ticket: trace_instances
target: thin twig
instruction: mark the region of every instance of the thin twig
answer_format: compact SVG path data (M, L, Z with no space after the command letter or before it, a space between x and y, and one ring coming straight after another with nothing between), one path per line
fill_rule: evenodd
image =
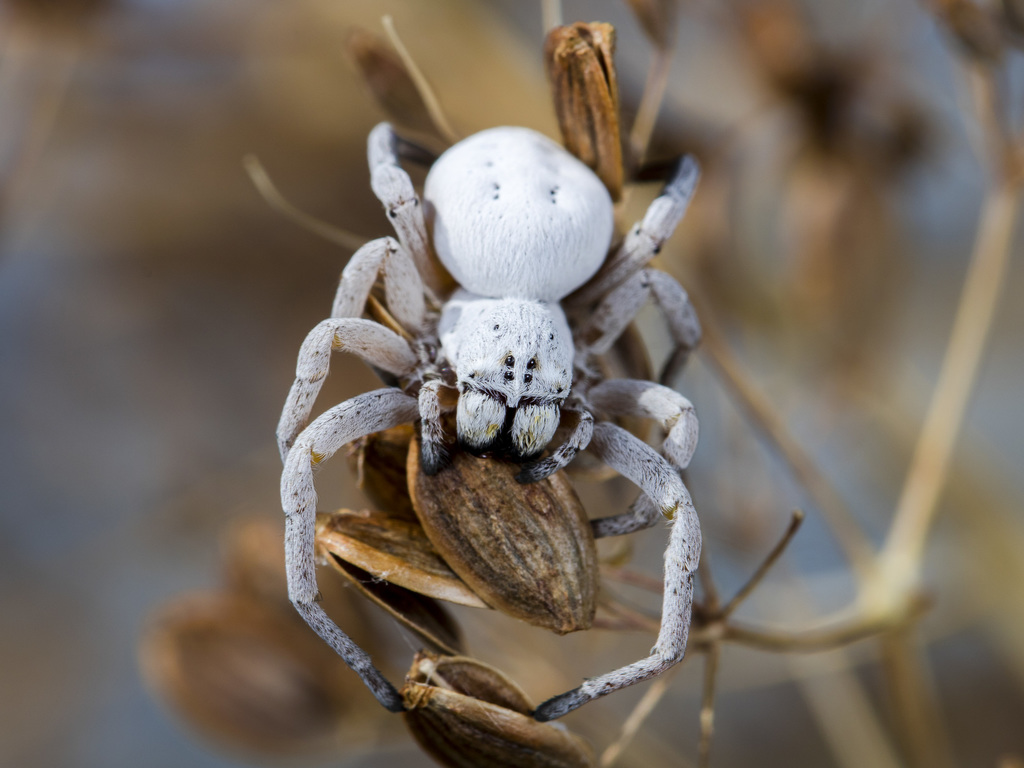
M345 248L356 252L368 239L318 219L300 210L284 198L273 183L260 161L253 155L246 155L243 159L244 167L257 190L266 203L277 212L290 219L301 227Z
M951 335L937 384L919 436L884 549L887 577L897 584L916 580L927 536L933 521L957 437L977 374L982 354L1005 278L1021 190L1017 183L1003 182L990 192L983 205L981 220Z
M710 752L714 729L714 708L717 674L721 650L721 644L717 642L712 644L705 658L705 663L701 710L699 718L700 722L700 736L698 752L698 765L702 768L707 768L710 762Z
M381 20L389 39L399 55L419 93L437 130L450 143L454 145L460 138L448 121L433 90L422 72L398 35L391 16L386 14Z
M698 575L702 589L704 600L704 607L709 615L718 615L721 603L719 593L713 577L710 561L710 555L706 548L702 551L698 566Z
M698 311L702 319L703 335L700 351L737 406L760 435L774 448L831 526L852 567L863 577L871 573L874 556L872 545L837 492L803 448L791 435L768 401L753 385L716 329L705 307Z
M804 519L804 513L800 510L794 510L789 524L783 535L758 568L743 586L721 610L718 614L724 618L732 614L760 583L768 572L785 550L799 529Z
M656 679L651 683L644 695L624 722L618 738L604 750L599 761L600 768L608 768L615 763L636 735L647 718L654 710L666 692L673 677L683 667L681 663Z
M634 168L641 165L646 154L655 126L667 86L674 52L674 47L656 48L637 112L629 135L630 158Z

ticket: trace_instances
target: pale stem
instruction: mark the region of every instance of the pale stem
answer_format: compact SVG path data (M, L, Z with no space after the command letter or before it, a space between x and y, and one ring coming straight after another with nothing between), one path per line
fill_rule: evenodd
M990 191L984 202L979 228L946 353L936 387L918 439L883 552L883 558L892 573L906 581L916 579L925 544L945 481L956 440L977 374L982 354L1006 274L1020 194L1019 184L1003 182Z
M698 765L702 768L708 768L710 761L710 752L714 728L714 707L717 673L721 651L721 644L716 642L711 645L706 655L701 709L699 718L700 724L700 736L698 754Z
M764 395L755 388L715 329L707 311L699 310L704 330L701 351L734 402L759 434L774 448L831 526L850 563L861 577L868 575L872 571L874 554L871 544L836 491L803 448L789 433L778 414Z
M366 243L367 239L356 234L340 228L316 218L302 211L285 199L273 183L260 161L253 155L248 155L243 158L243 165L259 194L270 207L303 228L349 250L356 251Z
M553 28L563 25L563 17L561 0L541 0L541 7L543 31L545 37Z
M771 568L777 561L799 529L804 519L804 513L800 510L793 510L789 525L783 535L758 568L743 586L733 597L719 613L724 618L732 614L760 583Z
M599 761L600 768L608 768L615 763L632 741L645 721L658 705L666 692L673 677L682 666L681 663L675 667L657 678L650 684L644 695L624 722L618 738L604 750Z
M641 165L646 154L668 83L674 51L672 47L655 50L641 99L630 133L629 144L632 164L634 168Z
M907 625L883 635L881 640L882 654L893 715L898 726L897 730L912 765L918 768L951 768L955 765L952 748L947 736L948 732L937 704L938 696L928 672L928 666L920 648L914 646L913 625Z
M435 126L439 132L449 143L454 144L459 140L459 136L453 129L447 119L433 90L422 72L398 35L391 16L386 14L381 21L392 44L395 48L407 70Z

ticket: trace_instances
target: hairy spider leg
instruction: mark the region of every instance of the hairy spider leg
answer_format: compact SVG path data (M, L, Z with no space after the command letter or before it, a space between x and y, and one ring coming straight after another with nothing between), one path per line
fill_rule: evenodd
M422 205L408 174L401 166L397 151L398 139L389 123L380 123L371 130L368 139L368 158L371 176L371 188L383 205L402 244L411 257L423 281L431 293L431 299L436 303L437 297L443 294L447 277L434 256L429 240Z
M343 271L332 307L331 317L358 317L363 314L372 288L379 275L383 274L384 280L385 299L390 313L405 329L417 336L426 330L427 318L423 282L409 254L394 238L386 237L368 242L353 254Z
M659 511L671 520L670 539L665 554L664 590L661 625L656 643L648 657L608 673L587 680L579 687L550 699L538 706L534 712L536 720L548 721L559 717L594 699L659 675L682 660L685 653L692 610L694 579L700 555L701 537L699 522L689 494L676 471L667 461L650 447L626 431L610 423L599 423L594 426L593 438L588 449L610 466L637 484L652 503L636 504L630 512L592 522L595 537L618 535L649 527L657 521Z
M674 466L682 470L688 466L697 446L699 427L695 409L688 399L671 388L648 381L628 379L614 379L601 382L590 389L588 393L589 402L598 411L611 416L631 416L651 419L657 422L666 433L662 446L662 452Z
M695 190L700 176L699 165L694 157L687 155L680 160L660 195L649 206L642 220L629 231L620 246L593 278L566 299L566 306L573 309L584 309L592 305L649 263L660 251L665 241L672 235L685 213Z
M285 551L289 598L312 629L339 654L344 661L358 674L380 703L392 712L403 711L402 699L397 690L374 665L369 655L335 624L318 603L318 589L315 570L315 521L317 496L313 480L313 466L328 459L344 445L364 436L416 420L418 413L417 401L395 389L387 388L360 395L330 409L313 421L298 437L285 462L281 483L281 499L286 518Z
M354 353L370 364L398 376L406 375L414 370L419 361L407 341L394 332L373 321L359 318L331 318L321 322L308 334L299 351L295 380L289 392L277 429L278 446L283 460L287 457L290 448L297 435L307 422L315 399L327 375L332 351L341 351Z

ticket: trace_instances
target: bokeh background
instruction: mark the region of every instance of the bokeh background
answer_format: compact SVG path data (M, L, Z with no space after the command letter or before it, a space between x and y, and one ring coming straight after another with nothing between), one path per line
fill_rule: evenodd
M523 124L557 135L541 58L542 26L538 4L504 0L344 0L120 0L68 3L24 0L0 8L0 766L224 766L265 762L271 758L212 743L144 685L137 652L147 617L177 594L220 584L224 535L240 519L279 520L274 429L303 335L325 315L348 252L284 220L260 198L242 168L242 156L255 153L290 200L309 213L370 239L390 231L369 186L364 137L383 116L345 52L353 25L380 32L380 14L389 13L460 134L499 124ZM883 540L942 359L975 234L987 175L978 157L960 50L928 6L911 0L761 4L784 21L781 48L764 19L738 23L733 3L682 1L677 53L651 155L696 151L705 163L705 182L661 265L684 281L777 415L836 488L874 543ZM1021 405L1024 270L1017 244L925 560L924 587L931 610L914 629L949 765L994 766L1024 761L1024 409ZM782 532L792 508L805 508L809 517L784 560L743 611L747 619L791 626L848 603L856 584L829 529L791 474L730 403L715 373L699 355L682 382L702 417L702 445L688 478L703 520L706 550L725 595L738 587ZM869 640L839 653L793 656L726 647L719 670L712 765L907 765L876 645ZM504 618L463 610L473 652L508 671L537 701L645 653L652 639L645 633L553 638ZM696 763L702 665L687 662L619 765L680 765ZM625 3L565 1L566 20L609 20L619 29L618 67L626 113L636 107L652 47ZM325 766L430 765L390 719L305 759ZM643 693L639 687L584 708L566 723L603 750ZM370 371L353 363L334 367L325 403L379 386ZM324 505L363 504L343 463L321 475ZM1023 71L1011 45L999 65L1009 118L1020 119ZM663 529L636 538L634 566L657 575ZM801 48L817 77L794 86L778 57ZM391 675L402 675L412 644L387 622ZM628 500L626 487L584 492L592 509ZM634 220L657 190L645 187L631 196L622 220ZM665 353L655 312L643 315L654 359Z

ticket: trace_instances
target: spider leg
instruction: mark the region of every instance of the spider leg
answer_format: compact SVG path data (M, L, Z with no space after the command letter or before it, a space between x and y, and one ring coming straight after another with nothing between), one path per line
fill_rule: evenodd
M588 397L592 405L598 410L612 416L634 416L656 420L667 434L662 445L662 451L677 468L684 469L688 466L696 448L698 437L698 422L694 408L688 399L672 389L649 381L626 379L615 379L601 382L590 389Z
M701 329L694 309L686 292L673 277L659 270L645 268L635 273L605 296L578 328L577 336L581 341L581 354L604 354L610 349L649 298L653 298L666 317L673 342L673 350L661 376L663 383L671 380L681 369L691 352L700 341Z
M630 230L617 250L605 263L595 276L566 300L568 306L575 308L584 308L593 304L645 266L660 251L663 244L673 233L686 211L699 179L700 171L696 159L688 155L680 159L662 192L649 206L643 219Z
M588 679L578 688L552 698L538 706L534 713L536 720L545 721L557 718L596 698L659 675L681 660L685 652L692 609L694 576L700 556L701 537L699 523L689 494L675 470L651 448L624 430L608 423L597 423L590 449L611 466L640 486L652 503L636 505L630 513L594 521L595 535L617 535L653 525L658 509L672 520L669 543L665 555L664 593L661 625L656 643L648 657L603 675Z
M516 479L519 483L526 484L536 482L545 478L568 465L575 457L578 452L587 448L591 440L593 429L593 415L585 408L581 406L576 408L565 408L577 414L577 422L572 432L567 440L555 450L553 454L541 460L527 463L523 465Z
M386 299L389 311L403 327L415 334L422 332L426 324L426 311L423 282L409 254L394 238L386 237L368 242L353 255L343 270L330 317L360 317L363 313L371 290L379 274L383 273Z
M445 277L431 250L422 205L409 176L401 166L398 155L398 140L391 125L385 122L374 127L368 136L368 157L371 175L371 186L375 194L384 206L400 241L412 258L424 281L435 297L443 292Z
M418 363L417 358L407 342L399 335L373 321L357 318L332 318L321 322L308 334L300 349L296 371L296 378L287 397L277 429L278 447L284 460L296 436L307 422L315 399L329 370L330 355L333 350L352 352L374 366L399 376L410 373Z
M329 458L343 445L366 435L416 420L418 413L417 400L392 389L382 389L355 397L326 411L300 434L286 460L281 483L281 499L286 518L285 552L289 597L300 614L317 634L332 647L359 676L383 706L392 711L403 711L402 699L395 688L374 665L369 655L355 644L334 622L319 605L315 566L315 531L316 493L313 480L313 466Z
M440 379L426 381L421 387L418 398L420 415L422 422L421 466L427 476L434 476L449 464L450 458L441 421L442 414L451 408L442 403L441 394L443 390L449 388Z

